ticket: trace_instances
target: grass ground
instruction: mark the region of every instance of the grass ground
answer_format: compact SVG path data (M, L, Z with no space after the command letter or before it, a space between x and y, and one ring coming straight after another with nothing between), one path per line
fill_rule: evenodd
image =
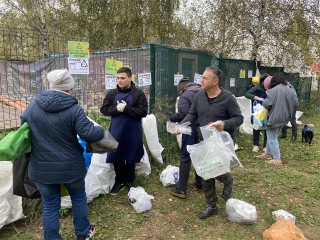
M97 232L94 239L125 239L129 240L146 239L190 239L239 240L262 239L262 232L275 222L271 217L274 210L283 209L296 216L296 224L309 240L320 240L320 216L319 212L320 198L320 170L319 166L320 152L319 144L320 114L319 105L315 105L315 107L304 114L301 119L303 123L314 123L315 138L311 145L306 144L301 142L301 126L299 126L298 142L292 143L288 139L280 140L281 151L284 164L280 166L269 166L263 160L257 159L252 151L251 141L252 135L239 134L237 139L240 149L237 153L244 167L240 169L233 169L234 183L233 197L247 202L256 206L258 214L258 220L256 224L250 225L242 225L229 222L226 217L225 202L219 197L218 207L220 211L218 215L205 220L198 219L197 215L204 205L204 194L192 190L193 174L191 177L188 192L188 198L184 200L175 198L169 194L169 188L164 188L159 180L160 172L169 164L178 166L179 162L178 147L174 138L169 139L161 143L165 148L163 155L166 162L163 166L152 161L152 172L150 176L146 177L139 176L136 181L137 185L144 187L147 192L155 198L151 211L137 214L128 202L127 195L127 190L120 192L117 196L103 195L95 199L89 204L90 218L97 227ZM0 231L0 238L9 240L16 239L42 239L41 220L39 206L39 202L25 202L26 212L29 217L3 227ZM70 211L63 211L61 215L61 232L64 239L74 239L72 221L72 215ZM217 182L217 192L221 193L222 185Z

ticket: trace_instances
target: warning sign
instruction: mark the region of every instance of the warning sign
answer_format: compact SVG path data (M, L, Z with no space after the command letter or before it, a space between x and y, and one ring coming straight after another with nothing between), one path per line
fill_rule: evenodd
M68 62L69 70L70 74L89 74L89 60L86 58L68 58Z

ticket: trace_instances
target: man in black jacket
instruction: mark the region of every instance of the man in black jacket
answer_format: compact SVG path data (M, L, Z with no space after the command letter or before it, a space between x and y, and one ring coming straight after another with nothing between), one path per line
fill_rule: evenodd
M222 78L222 73L220 69L211 66L206 68L202 76L201 85L202 90L195 95L192 105L188 114L181 122L181 123L198 121L200 127L207 125L214 127L219 131L227 131L234 140L236 133L236 128L240 126L243 122L243 117L236 99L234 95L227 90L220 87L220 83ZM205 219L211 216L218 214L217 201L218 200L215 189L215 178L214 178L203 181L203 189L206 199L207 206L199 215L199 219ZM223 200L227 200L231 197L233 185L233 179L231 173L226 173L216 178L218 180L224 184L222 195Z
M187 186L190 172L191 164L190 154L188 152L186 148L187 145L192 145L197 143L196 129L197 125L196 122L191 125L192 132L191 135L182 134L182 138L181 151L179 173L179 182L176 188L171 189L170 193L175 196L183 199L187 197ZM189 78L185 77L179 81L177 88L178 92L180 96L178 102L178 112L169 116L169 120L172 122L181 122L188 113L192 103L195 94L201 90L200 85L193 82L189 82ZM195 188L199 190L202 189L202 182L201 178L195 172L195 182L194 184Z
M117 88L109 91L107 93L100 111L104 116L111 116L111 121L109 130L111 134L119 143L117 151L114 153L108 153L106 163L113 163L116 175L115 179L115 183L110 192L111 195L115 195L126 186L129 189L134 186L135 174L135 164L139 162L144 155L142 133L142 124L141 119L147 116L148 106L145 94L141 89L138 89L132 81L132 73L130 68L122 67L117 72Z

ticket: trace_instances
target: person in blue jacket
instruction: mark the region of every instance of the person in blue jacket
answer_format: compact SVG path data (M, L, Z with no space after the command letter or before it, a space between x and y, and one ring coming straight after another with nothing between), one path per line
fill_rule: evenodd
M190 135L183 134L182 137L181 151L179 173L179 179L178 186L171 189L170 193L175 196L181 198L187 198L187 186L190 172L191 164L191 160L189 152L187 150L187 145L192 145L198 142L197 139L197 134L196 130L197 124L196 122L191 125L192 134ZM192 103L195 94L201 90L201 86L193 82L189 82L189 77L184 77L178 82L177 89L180 96L178 102L178 112L173 114L168 117L171 122L181 122L188 113ZM202 178L195 173L195 180L194 187L198 190L202 189Z
M61 202L60 185L63 184L67 189L72 201L73 221L76 236L78 240L89 239L94 235L94 225L91 225L88 219L88 208L85 189L85 180L86 170L82 147L78 141L77 135L87 142L91 143L101 140L104 136L104 129L93 124L87 117L83 110L78 104L77 99L71 95L74 84L74 80L66 69L52 70L46 75L50 86L50 90L41 92L23 113L21 117L22 123L28 122L31 130L31 152L28 173L29 178L34 181L40 193L43 206L43 227L45 240L62 240L59 230L59 213Z
M117 151L113 153L108 153L106 161L108 163L113 163L116 176L115 179L115 183L110 192L111 195L115 195L126 186L129 189L134 186L135 174L135 164L141 161L144 154L142 132L142 118L147 116L148 106L146 97L143 91L135 86L135 85L132 81L132 73L130 68L126 67L122 67L117 72L117 88L108 91L103 101L103 105L100 109L101 113L106 116L111 116L111 121L109 130L111 134L119 143Z

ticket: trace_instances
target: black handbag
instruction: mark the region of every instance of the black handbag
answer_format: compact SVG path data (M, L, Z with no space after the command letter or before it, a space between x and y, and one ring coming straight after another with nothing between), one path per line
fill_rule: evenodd
M12 167L13 175L13 194L19 196L28 198L32 199L41 198L40 193L36 186L34 182L31 181L28 177L28 169L29 163L30 153L25 153L18 157L13 161L13 169Z

